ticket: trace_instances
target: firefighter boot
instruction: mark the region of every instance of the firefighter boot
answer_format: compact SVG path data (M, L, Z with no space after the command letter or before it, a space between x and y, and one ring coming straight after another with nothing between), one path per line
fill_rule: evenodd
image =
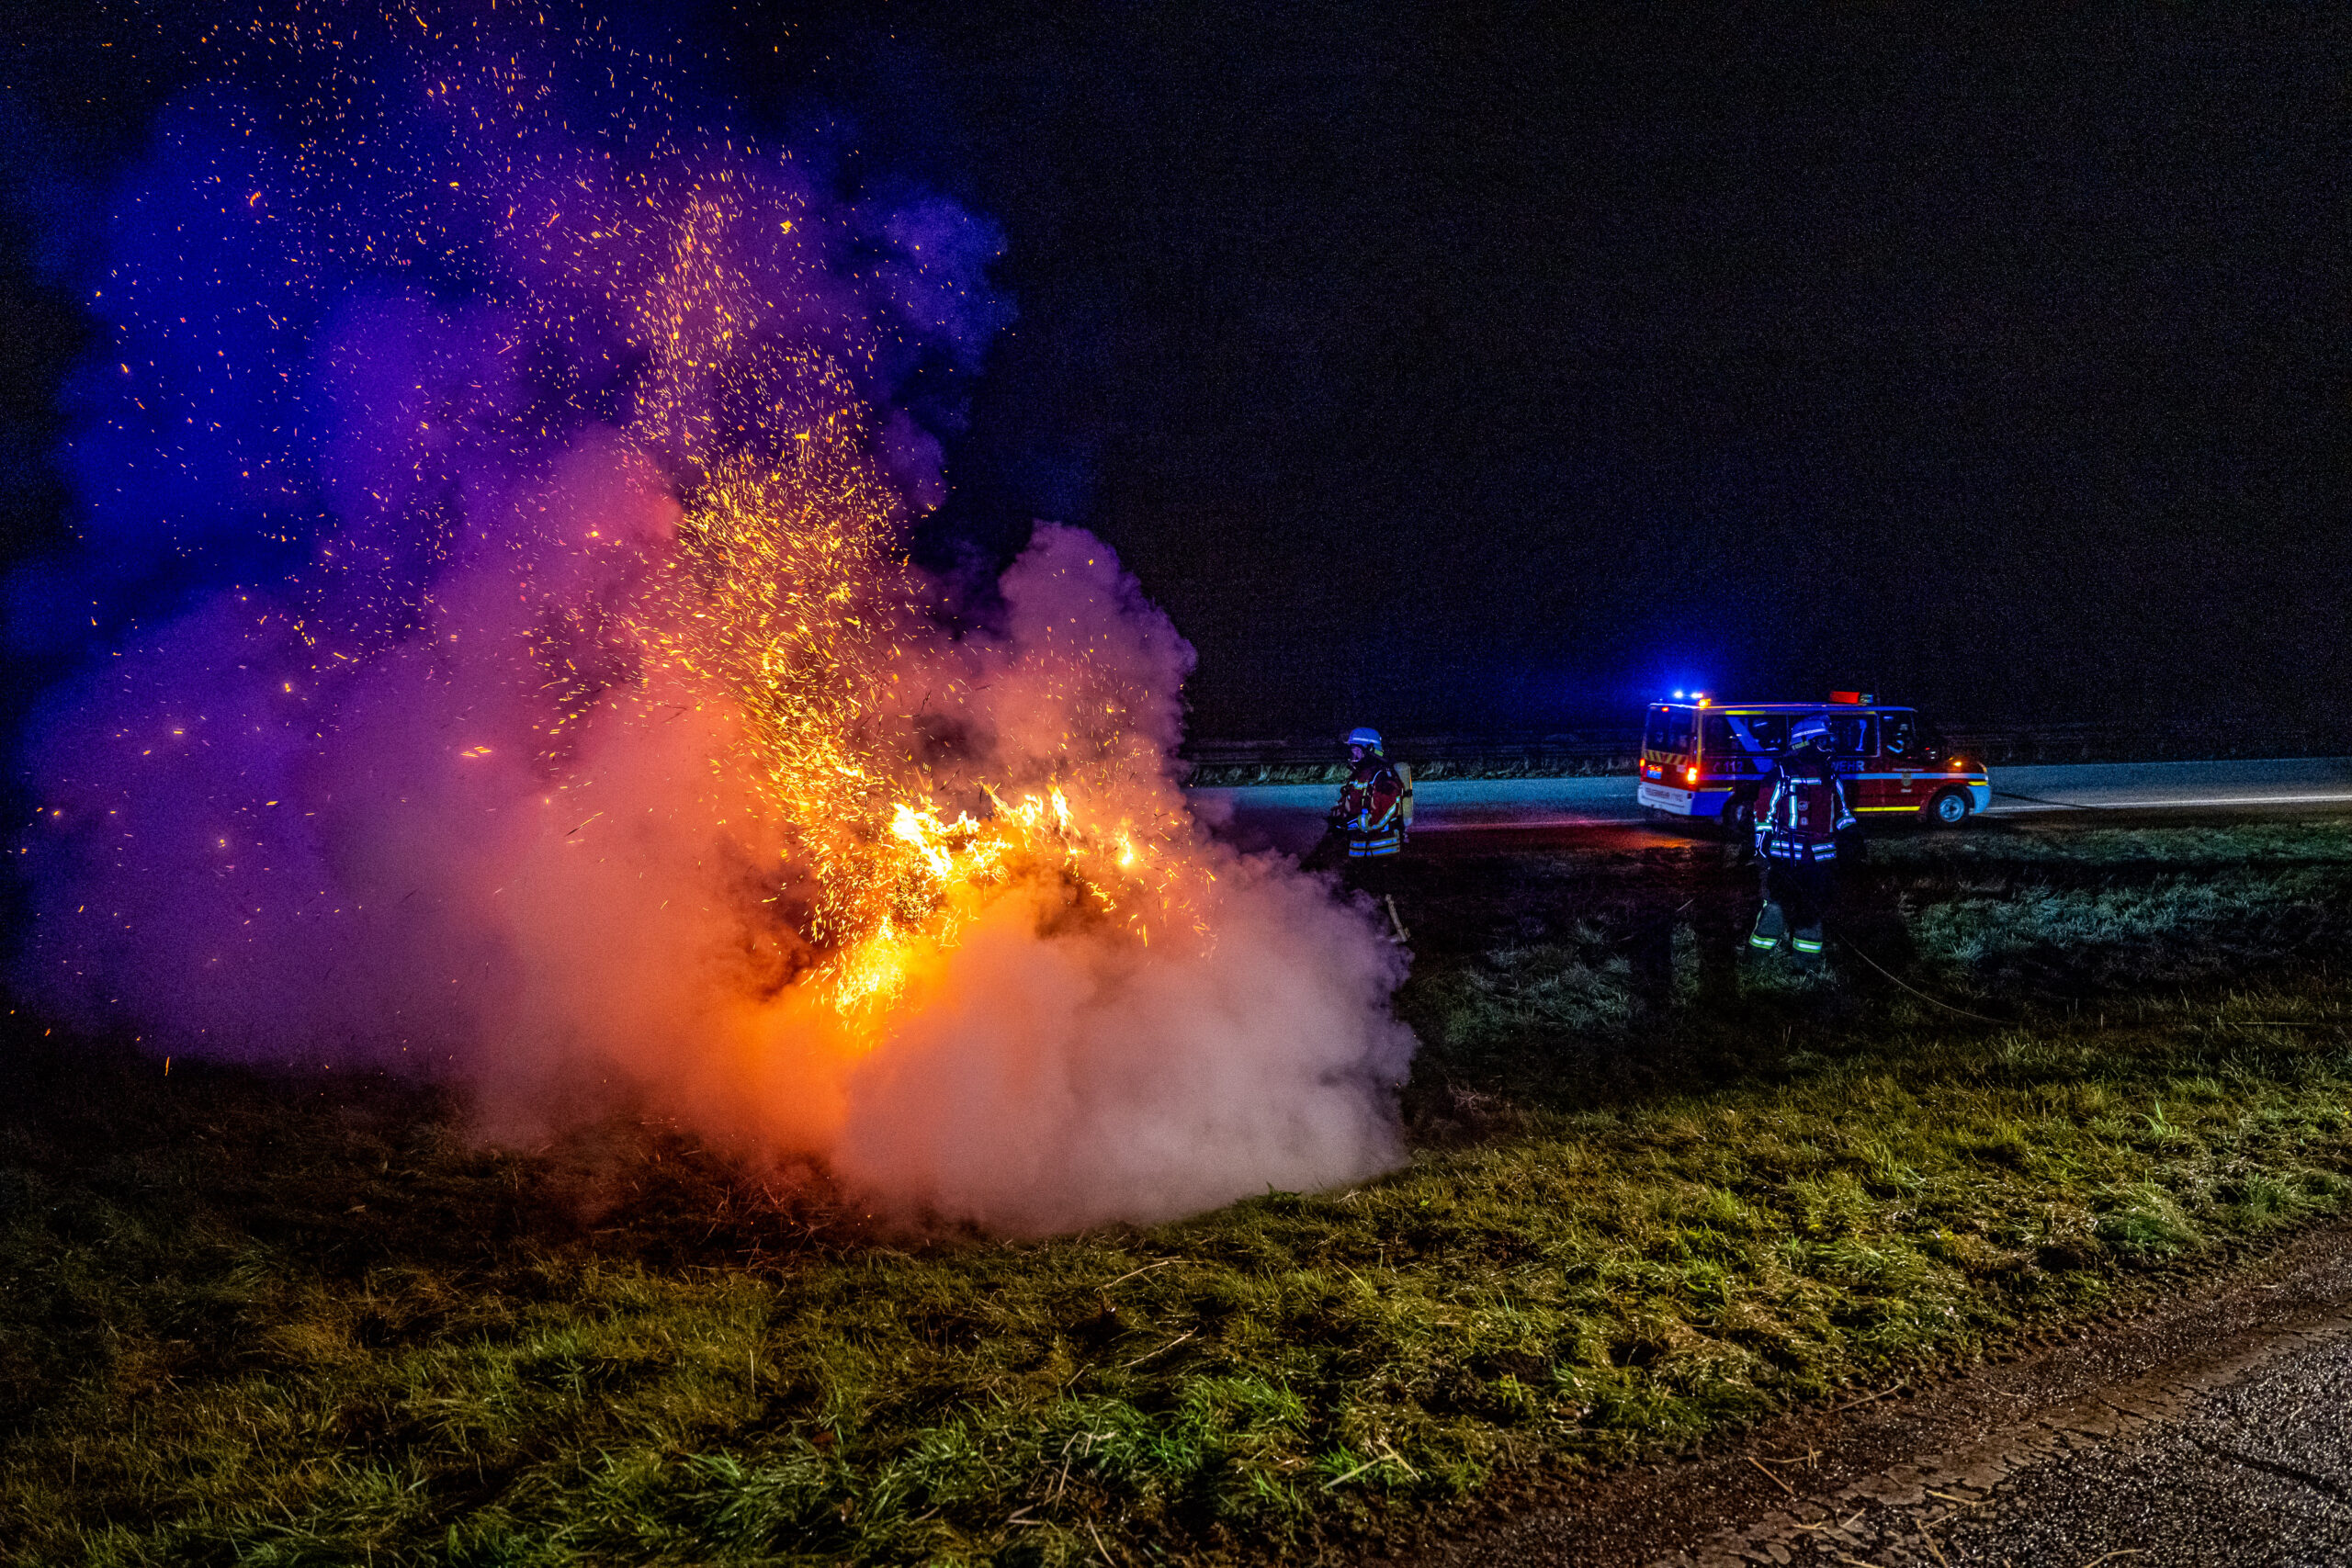
M1822 952L1825 939L1822 924L1817 919L1795 929L1791 945L1800 958L1817 959Z
M1750 950L1767 952L1779 950L1787 933L1787 919L1778 901L1768 900L1759 912L1748 940Z

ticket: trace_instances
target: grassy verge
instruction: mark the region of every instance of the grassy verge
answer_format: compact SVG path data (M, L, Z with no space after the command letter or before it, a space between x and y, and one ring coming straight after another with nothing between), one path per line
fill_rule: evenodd
M2352 829L2309 826L2207 831L1984 834L1883 845L1850 893L1844 953L1820 975L1752 969L1735 958L1746 878L1711 848L1430 860L1395 870L1419 956L1401 1005L1426 1043L1407 1105L1420 1147L1409 1169L1351 1193L1262 1198L1183 1224L1022 1245L875 1235L813 1189L765 1190L662 1129L629 1125L528 1157L468 1148L435 1099L389 1085L272 1081L17 1039L0 1098L0 1557L42 1562L1130 1562L1333 1545L1525 1467L1660 1453L1786 1404L1934 1365L2155 1289L2228 1247L2343 1208L2352 1163Z

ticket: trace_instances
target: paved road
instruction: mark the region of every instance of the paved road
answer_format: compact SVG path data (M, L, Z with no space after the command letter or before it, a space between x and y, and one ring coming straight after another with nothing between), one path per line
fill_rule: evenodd
M2176 812L2352 807L2352 757L2217 761L2018 767L1994 770L1992 817L2012 818L2061 813ZM1596 778L1442 781L1417 784L1416 835L1503 828L1515 829L1616 828L1643 821L1631 775ZM1271 844L1298 853L1311 847L1321 832L1322 816L1336 795L1335 785L1317 784L1208 789L1189 792L1196 811L1252 847Z
M1754 1563L1835 1563L1917 1568L2340 1568L2352 1562L2352 1231L2330 1226L2245 1274L2169 1303L2152 1315L1847 1414L1788 1417L1745 1445L1699 1461L1555 1484L1547 1498L1524 1498L1507 1518L1447 1531L1405 1560L1419 1568L1715 1568Z

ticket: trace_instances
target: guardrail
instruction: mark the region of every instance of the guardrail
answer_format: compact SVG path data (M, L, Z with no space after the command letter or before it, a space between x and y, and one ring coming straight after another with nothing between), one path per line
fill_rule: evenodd
M1993 767L2059 763L2132 762L2352 754L2352 723L2295 725L2199 721L2176 724L2096 722L2020 725L1945 725L1942 731L1953 752ZM1631 724L1519 736L1408 735L1391 739L1386 753L1411 765L1417 781L1484 778L1599 776L1632 773L1637 761L1639 729ZM1184 782L1196 788L1261 784L1338 783L1348 775L1340 748L1331 739L1284 739L1258 740L1195 740L1182 748L1182 759L1191 769Z
M1629 726L1620 730L1573 732L1514 739L1445 736L1397 738L1385 747L1388 755L1411 764L1417 781L1464 778L1565 777L1631 773L1637 761L1639 729ZM1282 784L1338 783L1350 773L1340 748L1329 741L1277 740L1273 741L1200 741L1186 745L1182 755L1192 770L1185 782L1196 787Z

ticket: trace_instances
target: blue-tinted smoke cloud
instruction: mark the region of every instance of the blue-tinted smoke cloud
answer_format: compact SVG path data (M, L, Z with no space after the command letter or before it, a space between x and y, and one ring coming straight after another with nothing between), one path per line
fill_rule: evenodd
M17 985L89 1027L139 1032L158 1047L264 1062L411 1064L472 1082L494 1127L542 1127L594 1111L625 1087L751 1150L818 1156L877 1196L1020 1230L1167 1216L1257 1190L1354 1180L1396 1156L1386 1097L1411 1044L1386 1008L1400 964L1364 920L1292 872L1192 844L1218 871L1210 943L1147 954L1005 903L977 927L888 1047L850 1063L783 987L803 938L777 921L775 867L797 852L730 795L720 766L741 716L705 701L660 719L654 674L620 627L676 543L683 496L716 439L741 457L788 463L797 434L752 397L786 363L832 367L809 408L850 387L873 473L911 517L942 496L940 396L909 408L898 389L972 374L1006 312L985 281L999 237L952 202L839 200L782 153L681 126L650 65L487 12L456 10L368 19L292 40L256 34L162 118L153 152L117 193L88 307L107 335L72 389L82 549L10 583L12 634L77 670L43 701L23 756L42 814L22 849L36 917ZM906 689L978 693L958 720L971 777L1047 779L1073 733L1118 760L1122 810L1182 819L1167 765L1191 651L1098 540L1047 528L1003 580L1004 625L956 639L910 625L895 671ZM688 206L718 199L750 330L669 377L694 389L665 434L643 418L655 341L641 302Z

